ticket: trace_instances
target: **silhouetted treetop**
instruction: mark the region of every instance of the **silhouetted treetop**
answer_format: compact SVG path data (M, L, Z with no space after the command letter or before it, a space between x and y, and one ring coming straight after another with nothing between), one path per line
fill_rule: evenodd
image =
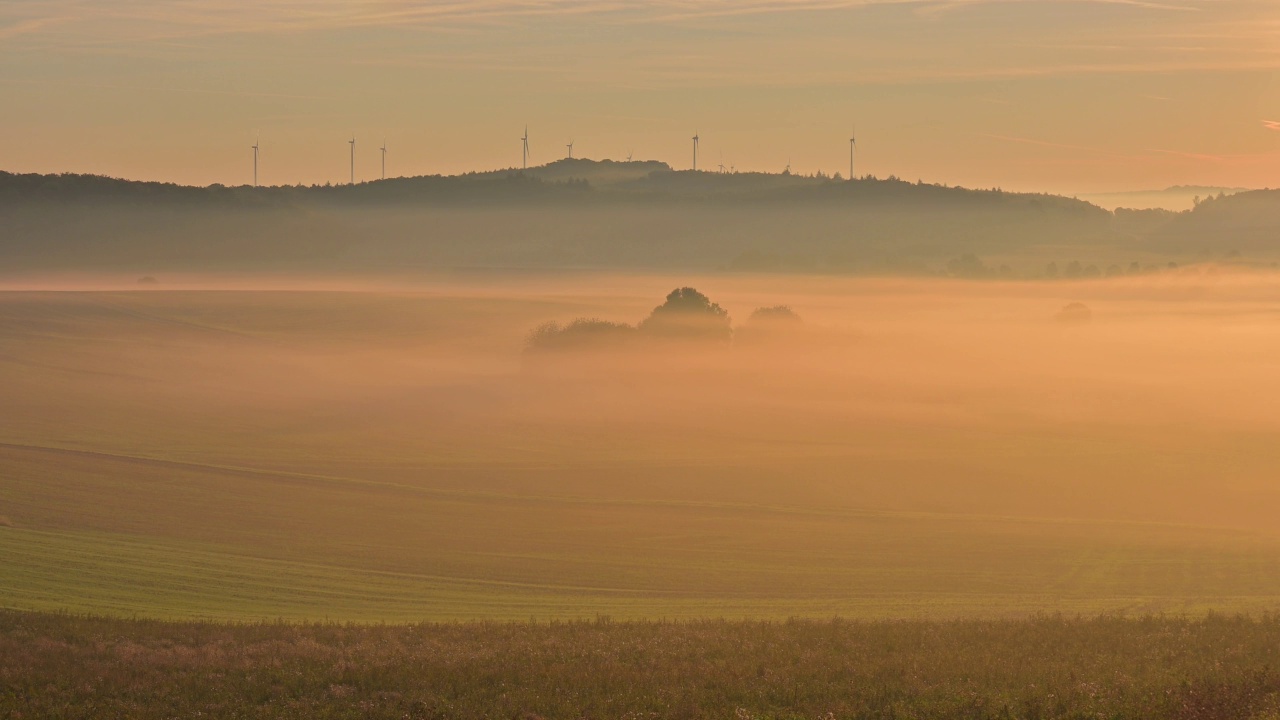
M717 304L710 301L708 297L695 289L690 287L682 287L672 291L667 295L664 303L653 310L651 317L664 315L675 314L709 315L727 318L727 312Z
M789 306L778 305L766 307L761 307L752 312L745 323L734 332L734 344L749 344L771 340L775 341L783 338L794 339L804 328L804 324L800 317Z
M654 309L648 318L640 324L640 330L651 333L671 337L724 340L729 340L732 334L728 312L692 287L682 287L674 290L667 295L665 302Z
M783 305L757 308L748 318L748 324L787 325L797 325L802 324L801 318L789 306Z

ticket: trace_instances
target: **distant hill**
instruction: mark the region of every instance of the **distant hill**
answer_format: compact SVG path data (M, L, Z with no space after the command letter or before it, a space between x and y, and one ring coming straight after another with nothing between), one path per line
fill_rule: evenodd
M969 189L887 179L862 178L852 181L785 173L675 171L664 163L652 161L619 162L567 159L525 170L508 169L451 176L422 176L372 181L352 185L196 187L165 183L133 181L88 175L22 175L0 172L0 205L19 205L36 202L125 203L262 207L287 205L364 203L421 204L467 202L504 203L526 200L540 203L566 200L572 203L628 201L708 201L857 203L869 201L916 204L1033 205L1041 209L1054 208L1101 217L1107 213L1083 201L1052 195Z
M562 159L548 164L531 168L522 172L530 176L546 181L556 182L572 180L583 180L595 186L605 186L637 180L654 173L672 172L672 168L664 162L656 161L623 161L579 159ZM493 171L488 175L510 174L511 170Z
M1280 190L1254 190L1203 199L1192 211L1181 214L1152 234L1151 243L1166 250L1209 257L1256 257L1274 254L1280 249Z
M1089 193L1077 195L1078 198L1111 210L1119 208L1136 209L1161 209L1173 211L1183 211L1192 209L1199 200L1222 195L1230 195L1242 192L1248 192L1247 188L1232 187L1179 185L1159 190L1150 190L1104 193Z
M1213 200L1190 214L1161 211L1109 211L1081 200L1051 195L969 189L889 179L860 178L852 181L790 174L675 171L664 163L568 159L529 169L401 178L339 186L193 187L90 176L0 174L0 269L6 273L109 270L151 275L169 270L410 271L456 268L579 268L886 273L958 273L1036 276L1051 262L1109 265L1161 265L1181 258L1180 233L1220 225L1251 233L1273 221L1259 208L1254 224L1206 219L1221 200Z

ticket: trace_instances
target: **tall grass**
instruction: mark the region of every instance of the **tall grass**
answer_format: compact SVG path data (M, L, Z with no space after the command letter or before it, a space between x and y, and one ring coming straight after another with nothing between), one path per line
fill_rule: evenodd
M885 718L1073 718L1208 720L1265 720L1280 712L1280 615L1258 617L1037 619L1018 621L962 621L610 622L377 625L172 623L0 611L0 717L127 718L209 717L244 718L665 718Z

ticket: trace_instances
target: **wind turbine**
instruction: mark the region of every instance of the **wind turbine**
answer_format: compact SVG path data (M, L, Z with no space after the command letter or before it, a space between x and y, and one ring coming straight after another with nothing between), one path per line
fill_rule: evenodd
M355 140L354 135L349 142L350 146L350 184L354 185L354 149L356 140Z
M697 158L699 142L699 135L695 130L695 134L692 139L693 141L693 169L696 173L697 169Z
M387 149L385 139L380 149L381 153L382 168L381 179L384 180L386 179L386 159Z
M633 155L633 151L629 151L626 157L626 162L631 162L632 160Z
M850 181L854 179L854 158L856 142L856 125L852 128L850 140L850 154L849 177Z
M259 146L259 140L255 137L255 143L252 147L253 153L253 183L254 187L258 187L258 168Z
M570 142L566 145L568 152L568 159L572 159L573 157L572 153L573 149L574 141L570 139Z
M529 150L527 124L526 126L522 138L522 170L527 168L527 164L529 157Z

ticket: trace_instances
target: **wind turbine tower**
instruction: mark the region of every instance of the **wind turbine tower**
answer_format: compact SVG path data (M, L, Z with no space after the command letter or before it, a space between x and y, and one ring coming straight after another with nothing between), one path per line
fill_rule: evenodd
M850 155L849 176L849 180L854 180L854 161L856 142L856 125L853 129L851 132L850 143Z
M259 146L259 141L255 137L255 143L252 147L253 153L253 183L254 187L258 187L258 168Z
M354 156L355 138L354 137L349 141L350 147L350 184L354 185Z
M384 180L386 179L386 159L387 149L385 139L381 149L381 179Z
M693 169L696 173L697 169L697 159L699 143L699 136L696 131L692 139L693 143Z
M568 152L568 156L567 154L568 159L572 159L573 157L572 153L573 149L574 142L572 140L566 145Z
M522 138L522 170L527 168L527 164L529 157L529 150L527 124L526 126Z

